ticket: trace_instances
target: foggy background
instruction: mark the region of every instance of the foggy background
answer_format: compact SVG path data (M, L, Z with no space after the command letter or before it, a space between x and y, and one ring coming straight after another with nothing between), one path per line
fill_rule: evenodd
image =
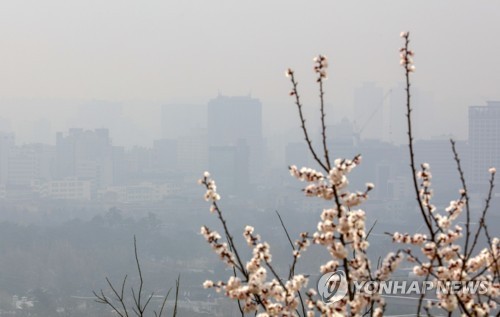
M322 209L329 207L328 202L302 196L302 184L288 176L288 164L315 167L304 143L286 69L294 68L314 145L319 144L318 94L312 59L320 53L329 57L328 79L325 86L328 142L333 158L363 154L363 163L351 174L350 190L363 190L366 182L376 183L364 208L367 212L367 227L378 221L370 237L372 261L395 248L385 231L416 232L423 225L416 208L408 165L403 68L399 65L400 31L410 30L417 72L412 75L416 162L429 162L433 173L434 203L442 210L457 194L460 186L448 139L456 138L469 186L474 219L483 206L489 166L500 166L500 41L500 1L282 1L131 1L127 0L87 1L0 1L0 316L114 316L108 308L94 303L91 291L106 288L105 276L116 282L129 273L131 283L137 282L132 241L136 235L147 288L164 295L181 273L180 316L229 316L237 307L201 285L205 279L226 279L229 273L198 232L203 224L220 231L216 218L210 214L197 180L206 169L212 171L222 197L221 205L238 244L248 253L240 233L248 223L270 244L278 273L287 271L291 252L275 212L281 213L293 240L302 231L314 231ZM310 275L313 288L319 265L329 258L324 249L312 247L296 269ZM488 221L493 235L498 235L500 193L496 188ZM412 303L398 300L387 313L411 313ZM404 264L395 276L407 279L410 267Z
M21 143L35 141L33 126L42 120L50 124L52 131L62 131L73 126L79 107L96 100L118 103L123 106L123 118L131 127L132 139L112 130L111 135L118 145L152 145L152 140L160 136L160 105L164 103L205 103L219 92L228 95L246 95L250 93L262 100L265 132L270 135L283 133L286 129L297 126L288 96L289 84L283 75L286 67L293 67L297 72L308 104L315 102L311 68L311 58L320 53L330 57L329 78L326 91L329 102L334 110L328 117L331 122L339 121L344 116L352 117L353 90L367 80L375 82L384 89L393 88L402 78L398 63L399 31L411 30L417 71L413 81L416 87L433 95L434 105L427 110L432 121L427 136L451 133L462 139L466 136L466 106L499 98L500 65L492 61L500 54L499 32L497 21L500 4L496 1L483 1L479 4L468 1L417 2L413 1L340 2L264 1L241 2L227 1L73 1L42 1L1 1L0 6L0 41L2 49L0 61L0 117L7 121ZM79 124L86 128L102 127L102 122L87 120ZM452 121L449 115L450 110L454 113Z

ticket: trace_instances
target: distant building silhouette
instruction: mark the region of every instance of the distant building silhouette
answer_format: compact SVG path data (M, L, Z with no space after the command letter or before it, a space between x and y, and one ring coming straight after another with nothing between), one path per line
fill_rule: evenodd
M136 181L137 179L141 179L145 177L145 175L151 175L152 167L152 158L153 156L152 149L150 148L139 146L135 146L130 149L124 151L124 162L126 175L125 182L132 181Z
M55 149L53 145L39 144L26 144L22 146L13 147L9 152L8 167L8 178L7 183L10 185L15 185L30 186L34 180L50 180L54 169Z
M13 148L15 144L15 139L14 134L10 133L6 133L0 132L0 184L6 184L8 181L8 171L9 153Z
M453 159L453 155L451 145L449 141L450 137L442 137L429 140L416 140L414 144L415 152L415 159L419 164L425 162L430 165L432 176L432 185L434 190L440 193L439 198L447 198L455 196L457 192L461 187L457 166ZM461 160L462 169L468 171L469 153L467 145L464 141L456 141L456 148Z
M247 96L228 97L220 95L208 102L208 143L210 147L227 146L236 146L244 141L248 147L249 170L250 180L255 180L262 169L264 154L264 143L262 135L262 104L258 99Z
M351 159L356 153L355 147L359 145L359 140L356 133L354 132L354 128L353 123L346 118L342 118L341 121L333 125L327 127L327 142L330 149L330 155L333 155L332 158L346 158ZM317 138L316 144L320 144L321 139ZM318 127L317 135L320 135L322 133Z
M488 101L486 106L473 106L469 107L469 136L470 156L471 184L478 190L484 190L488 185L489 174L487 170L491 167L500 168L500 101Z
M111 185L113 182L113 149L109 135L108 129L85 130L81 129L70 129L66 136L62 132L58 132L56 137L57 165L56 176L59 178L71 178L92 181L94 191L99 188Z
M180 103L178 104L171 103L162 106L161 126L162 128L162 139L155 142L154 146L153 161L154 166L162 171L175 170L185 173L191 177L197 177L203 173L208 167L207 120L207 105L185 104Z
M200 129L192 129L189 134L182 136L177 139L177 145L176 149L177 153L177 168L184 173L190 176L187 177L199 177L202 173L208 169L208 157L207 134L206 129Z
M241 140L239 144L230 146L211 146L209 149L209 170L216 178L221 191L231 194L244 194L249 188L249 159L248 146L244 140Z
M91 200L91 181L86 180L68 179L62 180L55 180L43 182L39 181L32 182L32 190L38 193L39 197L43 199L66 200L86 201Z
M392 89L388 97L389 101L389 115L385 121L386 136L385 140L397 145L405 145L408 143L407 126L406 89L404 84L400 83ZM435 125L440 124L437 120L436 113L433 106L434 102L433 96L430 92L423 91L413 86L411 96L412 118L412 126L413 134L415 139L429 138L433 135Z

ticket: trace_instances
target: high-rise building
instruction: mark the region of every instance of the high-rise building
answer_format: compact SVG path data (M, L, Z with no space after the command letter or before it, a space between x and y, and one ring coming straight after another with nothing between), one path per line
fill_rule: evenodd
M162 140L155 141L154 148L154 155L155 167L165 171L170 170L176 170L188 176L188 178L197 177L207 169L208 165L207 122L207 105L185 104L180 104L170 103L162 106L162 115L161 119L162 133Z
M500 168L500 101L488 101L486 106L473 106L469 107L469 141L471 170L470 181L474 189L481 190L488 186L488 181L489 177L488 168L493 167Z
M50 180L52 177L55 159L55 151L54 146L39 143L33 144L27 144L20 146L16 146L14 134L4 133L0 132L0 185L29 186L33 180Z
M56 144L57 178L73 178L92 181L94 190L100 188L113 184L113 149L109 135L108 129L85 130L81 129L70 129L66 136L61 132L57 132Z
M151 148L139 146L134 146L133 148L127 149L124 153L124 178L122 181L123 183L125 179L125 183L141 181L150 178L152 175L153 170L152 163L153 151Z
M418 140L414 142L415 157L415 161L420 164L425 162L429 164L432 175L432 186L435 191L440 193L441 196L447 195L451 193L454 197L461 186L457 166L453 158L452 148L448 137L441 137L428 140ZM468 173L468 149L464 141L456 141L455 146L461 161L462 169Z
M8 168L9 158L10 152L14 146L14 134L10 133L6 133L0 132L0 184L6 184L8 181Z
M206 129L193 129L190 133L177 139L176 154L176 165L178 170L188 175L188 177L199 177L208 167L208 157L207 134Z
M248 146L249 154L249 173L251 181L255 179L262 169L262 165L264 156L264 144L262 134L262 104L258 99L247 96L242 96L230 97L220 95L208 102L208 142L209 146L236 146L243 141Z
M18 146L11 148L9 155L8 166L8 179L7 183L11 185L29 186L34 180L50 180L54 169L55 155L55 150L54 146L37 143L35 144L26 144L22 146Z
M432 93L420 90L414 86L411 91L412 125L413 135L415 139L430 138L437 133L441 133L436 128L439 123L437 114L434 105L434 99ZM397 145L404 145L408 144L407 125L407 111L406 88L403 83L399 83L396 87L392 88L387 98L389 99L389 114L386 118L384 125L385 131L385 140Z
M330 153L331 159L342 158L346 158L351 159L356 154L358 154L354 148L359 145L359 139L356 137L360 136L354 132L354 124L346 118L341 118L343 119L339 122L326 128L327 134L327 143ZM316 146L317 150L321 149L320 145L321 143L320 139L317 139ZM318 136L322 132L318 129Z
M209 169L213 176L216 178L218 186L222 192L229 194L243 194L249 189L248 182L249 178L248 155L248 148L243 140L238 145L232 146L213 146L209 148Z

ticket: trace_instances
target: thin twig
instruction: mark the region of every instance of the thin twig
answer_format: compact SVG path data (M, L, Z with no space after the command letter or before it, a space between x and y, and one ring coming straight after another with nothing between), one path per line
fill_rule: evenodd
M463 193L465 197L466 209L466 236L464 250L464 255L468 255L468 251L470 236L470 211L468 191L463 170L461 165L461 161L459 157L458 153L456 149L456 144L454 140L450 139L451 144L454 157L454 159L457 165L457 169L463 189Z
M137 306L141 313L142 314L145 308L141 306L141 300L144 282L143 279L142 272L139 260L137 248L136 236L134 234L134 253L138 272L140 281L138 293L138 297L136 302Z
M137 294L133 286L130 289L133 302L132 307L127 307L127 301L125 298L125 293L126 283L128 275L125 276L121 284L121 288L119 291L113 284L107 276L105 279L109 287L116 298L114 300L106 296L101 289L100 294L99 294L94 291L93 293L96 298L96 302L108 305L110 307L121 317L129 317L129 312L133 313L139 317L144 317L147 309L154 297L154 291L146 298L144 304L142 301L142 293L144 289L144 281L141 267L139 259L136 237L134 235L134 252L136 265L140 281ZM160 312L153 311L154 316L161 317L164 311L168 297L170 293L171 289L169 289L160 307ZM177 296L180 281L180 276L176 282ZM118 303L121 307L122 311L117 307ZM175 313L176 315L176 308L174 308ZM177 304L177 297L176 298L176 306Z
M290 76L293 87L292 89L292 93L295 97L295 102L297 106L300 118L301 123L301 127L303 131L305 139L310 151L314 158L317 163L327 172L330 170L321 160L314 149L312 143L305 125L305 120L302 109L302 105L300 99L297 88L298 84L295 80L294 73L291 71L289 71Z
M491 200L493 195L494 181L495 177L495 173L491 173L491 174L489 182L489 188L488 195L485 201L485 206L482 212L482 214L479 222L479 226L474 237L474 239L471 247L469 251L468 258L471 255L478 241L479 236L482 229L483 228L485 228L485 232L487 232L487 226L485 220L488 209L489 209ZM491 245L491 241L489 241L490 246Z
M244 317L244 311L241 305L240 299L237 299L237 305L242 317ZM236 279L237 276L236 269L233 265L233 275Z
M164 309L165 306L170 293L172 289L173 288L170 288L167 293L166 296L165 296L161 306L159 314L156 314L156 310L155 312L155 316L160 317L162 316Z
M172 316L175 317L177 314L178 300L179 296L180 282L180 273L176 281L176 289L175 298L173 314Z
M242 260L241 259L232 237L228 228L226 221L223 216L222 212L218 206L218 204L214 201L212 204L222 225L223 225L224 232L227 238L230 248L232 248L234 254L238 263L236 266L240 272L244 275L247 281L249 276L249 275L245 268L245 267ZM208 190L208 188L209 184L205 181L204 184Z
M318 79L319 84L320 96L320 106L321 118L322 136L322 140L324 152L325 161L328 168L330 171L331 167L327 145L326 130L325 120L324 101L323 79L324 78L320 75Z
M411 93L410 89L411 85L410 80L410 72L409 37L409 33L406 33L405 40L404 52L405 56L405 67L406 93L407 123L408 129L407 133L409 142L408 144L410 156L410 165L412 173L412 178L417 201L423 218L429 231L432 236L434 236L434 231L431 223L426 214L419 192L419 188L417 178L417 172L416 168L413 141L412 123L411 116L412 109L411 106Z
M276 213L280 221L282 227L284 231L291 246L292 250L295 250L295 247L288 232L288 231L285 226L281 216L277 210L275 210Z
M372 231L376 225L378 220L375 220L373 224L366 235L365 240L369 240L368 239Z

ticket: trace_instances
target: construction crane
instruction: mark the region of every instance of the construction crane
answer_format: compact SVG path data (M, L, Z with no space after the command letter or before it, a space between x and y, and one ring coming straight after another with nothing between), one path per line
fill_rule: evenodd
M387 91L381 100L379 104L373 111L369 116L368 118L359 129L355 129L357 128L356 121L354 121L354 129L353 133L355 145L359 145L360 140L360 136L363 131L368 125L375 116L383 107L387 98L389 97L392 92L392 88L388 91Z

